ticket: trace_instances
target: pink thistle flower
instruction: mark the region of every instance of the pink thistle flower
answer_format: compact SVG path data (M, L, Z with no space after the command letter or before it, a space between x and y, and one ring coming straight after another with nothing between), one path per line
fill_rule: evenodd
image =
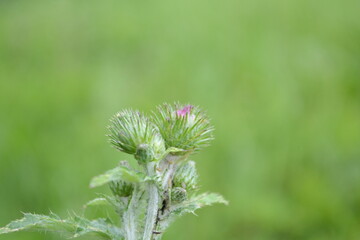
M182 109L176 111L178 117L183 117L187 115L188 114L190 114L191 110L193 107L192 105L188 105L186 106Z

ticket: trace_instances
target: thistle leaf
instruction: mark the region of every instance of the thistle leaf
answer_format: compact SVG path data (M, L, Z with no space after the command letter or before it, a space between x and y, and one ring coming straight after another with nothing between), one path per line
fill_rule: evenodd
M119 198L112 196L111 196L104 194L100 194L100 197L92 200L85 204L84 207L86 209L89 207L95 207L110 206L114 209L117 214L122 215L123 211L127 208L128 203L127 198Z
M99 219L91 220L91 221L87 219L79 217L75 217L74 220L78 225L76 232L72 237L73 238L83 236L88 234L92 234L102 238L103 239L111 240L118 239L123 239L123 234L120 228L108 223L105 219L101 218Z
M0 229L0 234L8 233L13 232L24 230L53 231L59 231L65 233L71 234L75 231L77 226L70 222L58 219L57 217L52 217L48 216L40 215L25 213L23 219L13 221L6 226Z
M205 206L209 206L214 204L217 203L222 203L227 205L229 203L222 196L216 193L203 193L203 194L196 196L193 197L188 200L172 205L169 210L168 214L164 215L161 220L158 224L158 228L156 229L160 231L160 232L165 231L171 223L179 217L187 213L193 213L194 215L195 210Z
M91 200L84 205L84 208L86 208L94 206L109 206L112 204L110 203L109 203L108 199L104 198L98 198Z
M74 238L82 236L86 234L94 234L99 237L103 239L118 239L122 238L122 234L120 229L108 223L103 219L90 220L77 216L65 220L61 220L57 215L53 214L50 216L25 213L22 219L13 221L3 228L0 228L0 234L2 234L20 231L44 231L61 233L69 237Z
M228 205L228 201L225 200L220 194L214 193L204 193L197 196L193 197L186 201L180 204L174 205L172 209L171 210L172 214L174 214L178 216L182 216L186 213L194 213L195 211L196 210L205 206L209 206L214 204L217 203L221 203L227 205Z
M183 149L172 147L170 147L167 149L166 150L162 156L162 158L166 157L167 155L171 153L172 154L185 154L187 151Z
M98 187L113 181L119 181L121 180L131 182L143 182L147 179L146 178L145 174L130 169L124 166L119 166L115 168L108 171L101 175L95 177L91 180L90 185L91 188Z

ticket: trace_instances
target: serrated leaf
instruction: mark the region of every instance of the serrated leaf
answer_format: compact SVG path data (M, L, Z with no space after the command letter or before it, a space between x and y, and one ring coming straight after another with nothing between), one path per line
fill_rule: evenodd
M77 216L65 220L61 220L56 214L51 213L51 216L41 215L35 214L25 213L22 219L13 221L3 228L0 228L0 234L2 234L20 231L42 231L55 232L60 233L69 237L74 238L88 234L94 234L103 239L122 239L122 233L120 229L108 223L103 219L90 220Z
M181 203L177 204L171 206L169 212L167 213L163 216L158 224L158 229L160 232L165 231L165 230L174 220L183 215L186 213L194 213L194 211L202 207L211 205L216 203L220 203L227 204L229 203L220 195L215 193L203 193L203 194L196 196L193 197L188 200Z
M98 187L113 181L118 181L122 180L130 182L142 182L146 180L146 175L140 172L135 171L128 168L124 166L119 166L115 168L108 171L101 175L95 177L91 180L90 185L91 188Z
M187 151L183 149L173 147L169 147L162 155L160 159L161 159L165 158L168 154L181 154L179 155L186 153L187 153Z
M92 200L91 200L83 206L85 207L83 208L86 208L94 206L107 206L111 205L107 199L105 198L97 198Z
M84 208L102 206L111 206L120 216L122 213L127 205L127 201L125 198L121 200L122 199L115 198L115 197L104 194L99 194L101 197L94 199L90 201L84 205Z
M221 203L227 205L228 203L220 194L214 193L203 193L188 200L180 204L176 205L175 204L171 210L172 213L177 215L180 216L186 213L194 213L195 211L196 210L205 206L209 206L214 204L217 203Z
M124 210L122 209L126 208L127 202L125 199L122 199L122 200L115 197L104 194L101 194L102 197L106 199L109 204L113 206L114 210L118 212L120 216L120 213Z
M189 200L193 202L193 204L197 204L199 208L205 206L209 206L216 203L221 203L227 205L228 205L228 201L224 199L222 195L215 193L204 193L202 194L197 196Z
M53 217L42 215L33 214L25 213L23 219L13 221L3 228L0 228L0 234L14 232L23 230L27 231L27 230L31 231L32 230L57 231L62 232L66 234L70 234L75 231L77 226L70 222L63 220L58 219L57 217Z
M76 233L71 237L74 238L82 236L89 234L94 234L99 237L101 237L104 239L114 240L117 239L122 239L123 234L122 233L121 229L113 225L108 223L105 219L99 218L101 219L91 220L91 221L87 219L77 216L73 219L78 225L79 226L76 231Z

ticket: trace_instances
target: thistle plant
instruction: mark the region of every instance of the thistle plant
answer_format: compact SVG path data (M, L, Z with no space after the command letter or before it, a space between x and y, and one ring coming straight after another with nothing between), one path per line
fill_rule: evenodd
M92 179L90 183L91 188L108 185L111 191L111 196L103 194L87 203L84 208L94 207L111 206L119 217L117 220L109 217L88 219L83 215L73 214L65 219L61 219L57 214L41 215L25 213L23 218L12 222L0 229L0 234L21 231L47 231L61 233L66 237L74 238L90 234L102 239L121 240L151 240L160 239L167 228L175 219L187 213L193 213L199 208L216 203L228 203L221 195L214 193L206 193L198 194L198 176L194 162L189 159L192 154L207 146L212 139L213 128L204 112L196 106L176 104L162 104L150 116L146 116L138 111L130 110L122 110L113 117L108 128L110 143L118 150L134 156L138 167L131 167L127 161L121 161L118 166Z

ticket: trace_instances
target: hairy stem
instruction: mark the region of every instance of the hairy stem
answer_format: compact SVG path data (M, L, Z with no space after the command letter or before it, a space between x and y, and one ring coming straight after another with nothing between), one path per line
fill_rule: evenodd
M168 213L168 209L171 203L170 194L172 186L172 180L178 165L178 161L183 157L179 156L173 155L170 154L165 157L161 163L161 165L160 169L164 171L162 180L161 185L162 190L164 191L162 194L163 199L162 200L162 205L160 209L158 209L156 222L154 228L153 232L157 232L153 236L153 240L157 240L161 239L163 230L165 230L167 224L164 225L164 221L169 212Z
M166 190L165 191L169 189L170 186L171 188L171 183L172 177L175 171L175 164L171 164L169 163L165 172L162 183L162 189Z
M167 228L170 222L170 219L162 219L164 220L159 220L159 222L158 222L155 230L156 230L158 234L157 234L153 236L153 240L160 240L162 238L164 230Z
M171 183L172 179L177 167L179 159L183 158L182 157L169 154L163 161L164 174L162 182L162 190L163 188L165 192L166 191L170 188L171 188Z
M159 199L159 195L157 187L155 183L151 182L150 182L148 183L147 184L147 189L149 197L148 205L147 209L145 226L144 231L143 240L151 240L152 238L154 228L157 216L158 211ZM155 173L155 164L151 162L147 164L147 171L149 176L153 176Z
M129 200L128 206L126 211L124 212L123 219L124 228L125 236L127 240L137 240L137 235L136 216L136 210L138 203L138 187L135 187L132 197Z

